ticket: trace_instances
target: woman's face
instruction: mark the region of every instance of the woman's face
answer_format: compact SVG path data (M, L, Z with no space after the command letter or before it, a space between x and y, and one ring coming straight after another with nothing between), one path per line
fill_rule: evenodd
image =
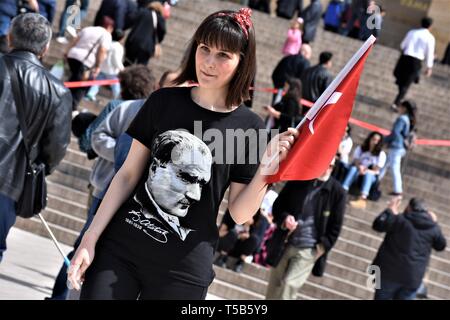
M371 138L370 143L370 148L372 151L379 142L380 142L381 138L381 136L377 134L376 134Z
M239 61L239 54L221 50L215 47L206 46L208 45L201 43L197 46L196 55L196 71L197 77L200 87L211 89L222 89L227 87L235 74Z
M399 114L406 114L407 112L407 108L403 105L401 104L398 109Z

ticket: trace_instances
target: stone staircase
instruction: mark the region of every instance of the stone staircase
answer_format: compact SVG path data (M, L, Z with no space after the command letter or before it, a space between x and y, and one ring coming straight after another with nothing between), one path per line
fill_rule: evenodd
M298 299L373 299L373 290L366 287L368 277L367 270L384 236L372 231L371 225L376 215L384 209L387 198L383 197L378 203L370 203L366 210L356 210L348 207L342 232L336 245L330 253L325 275L321 278L310 277L298 293ZM88 179L93 162L88 160L84 153L80 152L75 138L73 138L62 163L48 179L49 200L47 209L43 213L58 240L69 245L73 244L85 221L88 201ZM405 195L423 197L438 216L441 228L450 241L450 201L448 196L450 187L450 155L448 147L432 147L418 146L408 157L404 174ZM392 71L399 55L398 51L377 45L371 52L361 79L352 117L389 129L397 116L389 111L389 106L396 94ZM168 32L163 43L163 56L159 59L152 59L150 64L158 78L166 69L176 69L189 39L200 22L206 15L219 9L234 9L240 7L232 3L213 0L182 0L172 11L172 15L167 24ZM420 85L412 86L407 96L417 101L419 107L418 126L420 138L450 139L450 120L447 103L450 99L450 68L438 64L431 79L421 79ZM254 20L257 38L257 55L258 63L256 88L265 88L273 86L270 77L273 69L281 58L281 50L289 22L254 11ZM246 264L241 275L227 269L215 267L216 277L208 292L226 299L263 299L269 275L269 269L255 264ZM332 51L334 55L332 71L336 74L359 47L361 42L324 31L319 27L316 41L313 45L312 64L317 63L320 52L324 50ZM440 253L433 253L429 268L427 284L430 299L450 299L450 249ZM48 236L39 219L18 219L16 226L44 236ZM254 111L263 116L261 106L271 102L271 94L257 91L254 100ZM45 63L51 65L61 58L64 47L54 42ZM367 134L366 130L353 126L354 143L360 143ZM92 22L101 0L92 0L87 22ZM391 178L389 173L381 184L385 195L391 189ZM85 104L84 107L98 113L105 104ZM220 207L218 223L228 205L225 199ZM105 95L106 102L109 93L102 89L101 94ZM58 5L58 13L63 9L61 1Z

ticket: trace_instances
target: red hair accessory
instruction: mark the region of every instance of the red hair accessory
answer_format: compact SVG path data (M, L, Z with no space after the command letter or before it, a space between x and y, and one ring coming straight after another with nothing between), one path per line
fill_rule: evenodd
M236 13L228 14L224 13L220 13L217 15L222 16L228 15L230 16L239 24L247 39L248 39L248 32L249 28L253 25L251 20L252 10L248 8L242 8Z

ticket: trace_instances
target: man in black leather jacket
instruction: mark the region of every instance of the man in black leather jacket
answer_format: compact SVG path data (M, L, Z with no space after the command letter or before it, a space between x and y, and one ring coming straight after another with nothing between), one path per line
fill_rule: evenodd
M333 56L331 52L321 52L319 59L319 64L311 67L305 70L302 75L301 79L302 83L302 97L308 101L315 102L325 90L332 81L333 77L329 70L332 66L332 56Z
M12 91L13 86L17 86L24 102L25 120L27 127L28 145L32 146L30 153L31 160L40 159L46 166L46 174L54 170L64 156L67 147L70 141L71 117L71 94L64 86L62 82L55 78L44 68L39 59L43 57L48 50L52 34L49 22L43 17L35 13L27 13L14 18L8 35L8 39L11 52L7 55L18 77L19 84L11 83L11 79L5 65L5 56L0 56L0 203L0 262L3 253L6 249L6 238L10 228L16 222L15 205L21 194L24 182L26 163L26 155L16 110L16 106Z

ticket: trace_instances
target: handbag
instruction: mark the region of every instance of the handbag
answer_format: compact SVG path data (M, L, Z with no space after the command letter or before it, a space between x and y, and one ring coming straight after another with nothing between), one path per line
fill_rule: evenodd
M93 51L101 42L103 38L103 34L94 44L89 51L85 58L83 59L82 63L82 67L83 69L81 77L81 81L86 81L90 79L91 78L92 68L87 67L84 63L88 58Z
M45 177L45 164L41 162L33 160L30 155L31 150L28 144L28 138L23 107L23 102L22 97L19 91L19 83L17 73L12 66L12 62L8 56L4 56L4 61L11 79L11 85L17 111L17 114L23 139L26 155L26 163L24 183L22 191L17 203L16 204L16 215L25 218L30 218L35 215L40 213L46 206L47 202L47 189ZM50 83L50 87L53 92L53 88ZM42 127L43 129L45 126L45 122Z

